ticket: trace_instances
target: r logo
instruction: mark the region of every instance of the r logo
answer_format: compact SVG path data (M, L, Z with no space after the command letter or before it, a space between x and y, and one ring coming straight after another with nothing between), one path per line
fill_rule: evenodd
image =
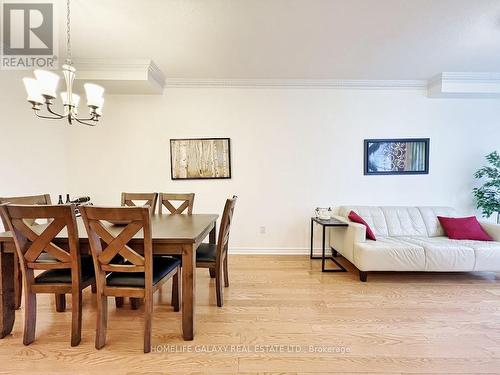
M4 45L3 52L4 55L53 55L54 37L53 23L54 19L53 12L53 4L49 3L3 3L3 41Z

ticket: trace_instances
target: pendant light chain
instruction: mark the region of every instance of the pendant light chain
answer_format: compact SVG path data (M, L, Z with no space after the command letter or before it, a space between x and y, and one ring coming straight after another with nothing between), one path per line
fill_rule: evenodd
M67 55L66 62L70 65L72 64L71 45L71 34L70 15L70 0L67 0L67 21L66 25L67 29L67 41L66 39L67 47Z

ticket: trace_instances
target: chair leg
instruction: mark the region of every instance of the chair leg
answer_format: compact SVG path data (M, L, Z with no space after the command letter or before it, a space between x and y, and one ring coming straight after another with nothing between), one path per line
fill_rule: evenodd
M223 304L223 297L222 276L222 265L217 265L216 270L216 288L217 306L222 308Z
M36 294L29 292L26 289L25 294L25 316L24 327L23 344L28 345L32 343L35 339L36 317Z
M19 309L21 305L22 297L22 289L23 285L22 274L19 262L17 256L17 254L14 254L14 293L15 298L14 305L14 309Z
M77 346L81 341L82 316L82 290L80 289L72 294L72 300L71 304L72 310L72 318L71 339L71 346Z
M96 349L101 349L105 344L106 339L107 321L107 296L102 295L97 297L97 319L96 336L95 345Z
M211 278L215 278L216 277L216 273L215 268L209 268L209 273Z
M120 308L123 307L124 301L124 297L115 297L115 302L116 308Z
M179 295L180 297L179 289L179 285L180 285L179 281L179 277L180 269L178 269L177 273L173 276L172 281L172 302L171 302L175 312L178 312L180 309L180 302Z
M65 294L56 294L54 295L55 297L56 311L59 312L64 312L66 309L66 299Z
M229 287L229 282L228 265L228 255L226 252L223 263L224 273L224 283L226 288Z
M132 310L136 310L140 307L142 300L141 298L132 298L131 296L130 301Z
M149 353L151 350L152 328L152 316L153 304L153 300L152 296L146 296L144 302L145 306L144 313L144 353Z

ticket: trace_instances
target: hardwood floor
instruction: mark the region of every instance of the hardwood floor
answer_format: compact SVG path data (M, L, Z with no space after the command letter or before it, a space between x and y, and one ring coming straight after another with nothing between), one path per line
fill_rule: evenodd
M361 283L349 264L349 273L321 274L319 261L310 261L306 256L251 256L233 255L229 257L231 288L225 289L224 308L215 306L215 285L207 270L197 269L197 318L195 341L187 342L182 339L180 313L175 313L170 305L170 282L155 295L153 330L153 351L149 354L143 354L142 307L134 312L127 303L122 309L116 309L113 300L109 300L108 334L105 348L99 351L94 348L96 300L89 289L85 290L82 338L80 346L73 348L69 345L71 312L56 313L52 295L38 296L36 341L28 347L22 344L23 309L17 312L13 334L0 341L0 374L146 374L150 375L196 373L230 374L287 373L292 374L363 373L392 374L413 373L470 374L500 374L500 274L486 273L467 274L389 273L370 274L368 283Z

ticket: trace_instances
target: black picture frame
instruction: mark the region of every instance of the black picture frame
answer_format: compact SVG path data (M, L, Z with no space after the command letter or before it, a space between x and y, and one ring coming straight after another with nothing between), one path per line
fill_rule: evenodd
M364 175L416 175L429 174L429 167L430 145L430 138L396 138L392 139L364 139ZM402 170L396 171L392 170L388 171L375 171L370 169L369 165L370 149L371 145L378 143L423 143L425 148L423 155L425 159L423 162L424 168L421 170Z
M230 179L232 178L231 159L231 139L224 137L214 137L210 138L206 137L207 138L182 138L170 139L170 164L171 180L195 180ZM227 141L228 163L228 176L218 177L174 177L174 163L173 146L174 142L183 141L215 141L218 140Z

